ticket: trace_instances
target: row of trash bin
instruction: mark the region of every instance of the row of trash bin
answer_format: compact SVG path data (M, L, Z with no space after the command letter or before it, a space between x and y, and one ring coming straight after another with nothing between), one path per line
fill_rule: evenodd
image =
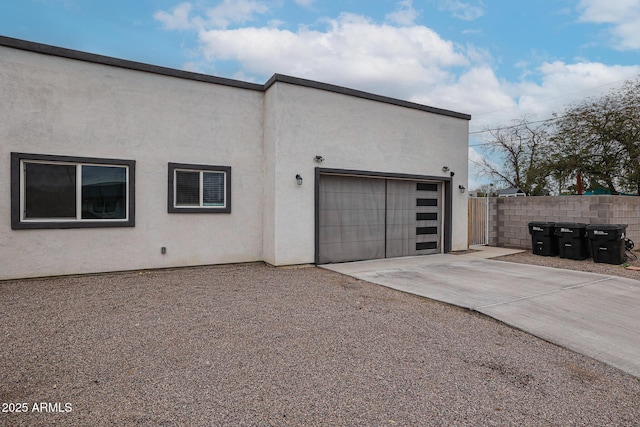
M618 265L625 263L625 234L628 224L596 224L541 222L530 222L528 225L532 240L532 250L534 254L545 256L559 256L566 259L583 260L592 257L594 262Z

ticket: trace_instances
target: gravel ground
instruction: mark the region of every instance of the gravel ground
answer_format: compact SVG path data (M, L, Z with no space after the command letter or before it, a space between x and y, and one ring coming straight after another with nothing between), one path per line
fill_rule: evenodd
M640 253L634 251L628 257L628 261L621 265L614 265L602 263L595 263L592 259L582 260L575 260L565 259L558 257L549 257L534 255L530 250L525 252L496 258L493 259L511 262L559 268L589 272L640 280L640 271L626 269L627 266L640 267Z
M398 425L637 426L640 419L640 380L594 360L556 346L478 314L313 267L301 268L274 268L258 263L250 264L0 282L2 308L0 366L1 425L19 426L58 425L70 426L271 425L354 425L371 426ZM4 413L19 403L26 403L27 413ZM42 401L47 412L38 412Z

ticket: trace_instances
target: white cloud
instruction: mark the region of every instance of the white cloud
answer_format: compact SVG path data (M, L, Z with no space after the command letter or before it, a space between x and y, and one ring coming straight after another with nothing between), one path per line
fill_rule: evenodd
M475 4L458 0L440 0L439 5L440 9L451 12L454 17L468 21L474 20L484 15L484 5L482 1L476 1Z
M213 8L209 8L206 13L209 20L216 28L226 28L231 24L242 24L254 20L254 15L267 13L269 10L268 6L262 2L253 0L224 0L219 5Z
M193 6L189 3L181 3L173 9L170 13L163 11L159 11L154 14L154 18L162 23L165 29L172 30L184 30L193 28L193 23L191 22L190 15Z
M215 8L207 10L205 16L194 14L190 3L183 3L165 15L158 13L158 19L169 28L182 29L190 25L198 30L200 59L194 59L189 65L189 69L213 69L218 61L230 61L239 64L235 75L245 76L247 80L262 81L277 72L345 86L434 106L472 114L472 131L508 122L525 114L546 118L575 100L601 93L611 88L611 84L631 78L640 73L640 67L611 66L585 61L573 63L557 62L544 62L536 68L527 63L520 82L501 81L496 77L490 52L472 45L461 46L444 39L427 27L415 24L407 26L377 23L365 17L352 14L343 14L334 19L324 19L324 29L301 27L296 30L280 29L276 24L259 27L246 26L234 29L198 27L194 23L215 24L211 17L233 16L235 20L248 19L254 12L266 10L258 2L243 0L244 5L231 14L228 0ZM412 1L401 1L400 8L412 8Z
M578 10L581 12L580 21L589 23L604 24L611 26L609 30L612 38L611 42L614 48L622 50L633 50L640 49L640 33L637 28L640 28L640 2L637 0L580 0Z
M504 87L504 83L499 81L492 69L485 65L476 65L465 72L455 81L447 82L443 81L436 85L427 93L417 95L412 99L416 102L423 103L473 114L479 112L513 108L517 105Z
M519 98L519 108L534 114L549 116L552 111L559 112L566 106L593 96L599 96L618 86L624 81L636 77L640 71L640 66L629 66L607 65L595 62L581 62L569 64L559 61L544 63L538 67L537 72L541 77L540 84L521 83L515 87L515 91L521 94Z
M607 23L618 23L626 20L629 15L636 15L640 7L640 5L637 0L580 0L578 7L582 12L581 20L588 22Z
M162 23L165 29L173 30L219 28L224 29L228 28L231 24L243 24L253 21L257 15L265 14L269 12L269 8L265 3L255 0L224 0L214 7L209 7L202 10L196 10L202 14L191 17L192 12L196 12L192 3L181 3L169 12L163 11L159 11L154 14L154 18Z
M444 40L433 31L423 26L397 27L372 22L361 16L344 14L336 19L328 20L324 31L301 28L294 32L282 29L245 27L232 30L213 30L200 32L201 49L203 54L209 61L224 60L238 61L246 72L257 74L267 77L276 72L345 85L386 95L407 99L419 86L422 90L452 78L448 68L470 65L465 53L451 42Z
M413 8L412 0L403 0L398 3L398 8L393 12L386 15L387 21L403 26L409 26L414 25L415 21L419 16L419 12Z

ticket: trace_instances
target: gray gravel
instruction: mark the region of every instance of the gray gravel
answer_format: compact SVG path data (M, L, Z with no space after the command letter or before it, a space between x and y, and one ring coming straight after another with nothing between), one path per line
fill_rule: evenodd
M259 264L239 265L0 282L1 313L0 402L28 404L28 413L0 413L0 425L93 425L256 425L363 425L481 425L546 426L551 425L634 426L640 421L640 380L601 363L553 345L478 314L316 268L274 268ZM31 412L35 402L61 403L71 404L71 413Z
M635 251L628 253L628 261L621 265L614 265L602 263L595 263L593 259L579 260L566 259L558 257L550 257L535 255L529 250L521 253L495 258L493 259L511 262L543 266L596 273L633 279L640 280L640 271L627 269L628 266L636 267L640 267L640 253Z

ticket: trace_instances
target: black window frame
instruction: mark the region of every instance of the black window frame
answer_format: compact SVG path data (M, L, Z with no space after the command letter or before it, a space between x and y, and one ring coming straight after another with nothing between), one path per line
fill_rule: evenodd
M53 155L11 152L11 226L13 230L28 229L59 229L82 228L127 227L135 227L135 160L134 160ZM21 210L23 197L21 190L23 186L21 181L23 177L22 170L23 161L36 163L85 165L126 167L128 170L126 219L61 219L31 220L23 218Z
M231 213L231 166L206 165L177 163L168 163L168 213ZM175 190L174 182L175 174L176 170L194 172L224 172L225 196L225 206L198 206L180 207L175 205Z

